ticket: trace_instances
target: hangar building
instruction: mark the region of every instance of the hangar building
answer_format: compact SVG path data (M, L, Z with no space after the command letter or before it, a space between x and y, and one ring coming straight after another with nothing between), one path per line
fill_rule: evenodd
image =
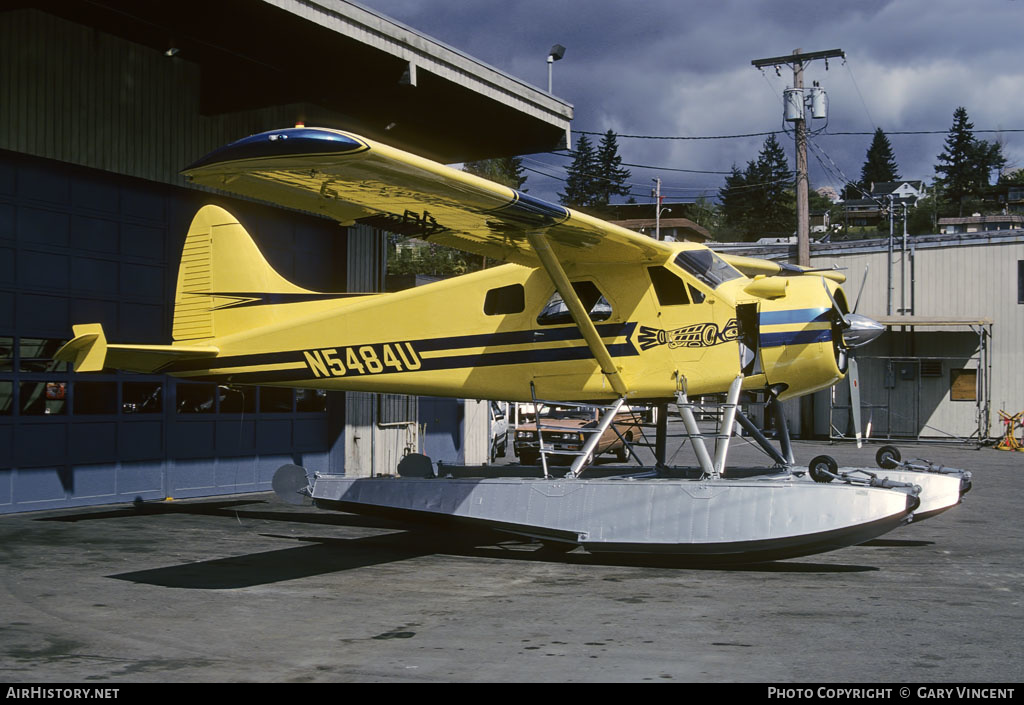
M276 467L288 462L363 475L393 467L401 453L418 448L417 401L394 395L323 393L182 383L166 376L117 373L76 374L50 357L70 336L72 323L101 322L112 341L169 343L173 293L184 235L197 208L215 202L237 215L278 272L301 286L322 291L380 291L385 270L384 238L368 226L340 227L333 221L203 191L188 185L178 171L216 148L250 134L299 123L350 130L447 163L544 151L567 145L571 105L357 4L335 0L154 0L39 1L6 3L0 14L0 393L0 512L267 490Z
M852 308L863 286L857 311L886 325L886 333L857 352L861 379L862 411L865 427L870 420L872 438L982 442L1003 435L1000 409L1012 415L1024 410L1024 386L1020 382L1024 364L1024 229L921 236L889 238L811 244L811 267L840 267L848 279L844 287ZM848 384L844 381L831 390L814 395L814 435L836 439L853 437ZM790 246L715 245L718 250L769 258L790 258ZM788 419L799 429L798 404L789 404Z

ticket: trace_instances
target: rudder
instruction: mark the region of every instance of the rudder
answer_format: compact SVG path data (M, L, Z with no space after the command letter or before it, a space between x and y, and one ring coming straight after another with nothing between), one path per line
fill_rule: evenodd
M188 341L194 343L228 335L272 322L274 306L262 306L246 309L247 305L259 302L269 294L313 294L287 281L272 268L260 252L252 238L234 215L219 206L205 205L197 212L186 236L177 280L172 334L174 341Z

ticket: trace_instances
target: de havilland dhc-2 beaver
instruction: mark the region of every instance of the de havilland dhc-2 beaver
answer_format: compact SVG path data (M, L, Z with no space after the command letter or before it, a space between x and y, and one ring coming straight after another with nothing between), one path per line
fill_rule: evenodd
M542 443L543 477L437 477L428 458L414 455L394 476L358 478L284 466L273 483L286 498L308 495L319 507L468 522L589 551L667 553L711 560L757 561L806 555L861 543L910 521L916 513L934 514L956 504L970 483L967 472L886 460L891 470L840 469L825 455L797 468L783 423L779 453L738 409L741 391L763 391L773 403L831 387L853 371L851 349L876 337L883 327L849 311L842 273L719 254L698 243L660 241L369 139L333 129L297 127L255 134L215 151L183 171L196 184L333 218L345 225L359 223L474 253L505 264L396 293L356 295L312 292L290 283L271 268L237 218L218 205L200 208L185 239L175 297L171 345L108 344L100 324L74 325L75 337L56 354L80 372L112 368L222 383L521 401L550 400L599 408L600 421L565 475L550 474ZM584 477L596 443L625 407L638 403L677 404L699 465L693 474L670 473L663 465L613 476ZM738 420L776 460L774 468L736 478L726 471L728 441ZM712 449L706 446L689 398L724 394L726 399Z

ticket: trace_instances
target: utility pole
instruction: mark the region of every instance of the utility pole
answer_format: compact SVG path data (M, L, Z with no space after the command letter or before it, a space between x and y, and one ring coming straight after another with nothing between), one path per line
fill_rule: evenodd
M798 113L792 117L786 119L794 123L796 148L796 179L797 255L797 265L810 266L809 231L809 204L807 162L807 130L806 119L803 108L803 73L805 64L811 61L822 59L826 61L830 58L845 58L845 53L838 49L816 52L804 53L799 49L795 49L791 55L752 60L752 65L760 69L766 66L790 65L793 70L793 90L799 92L800 101Z
M654 195L656 203L655 234L655 240L661 240L660 231L660 227L661 205L662 201L661 192L661 182L660 178L653 179L656 185L652 195Z

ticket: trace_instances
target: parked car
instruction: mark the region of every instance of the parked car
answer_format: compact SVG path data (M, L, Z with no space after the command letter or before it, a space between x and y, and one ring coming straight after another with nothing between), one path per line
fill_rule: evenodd
M576 407L543 405L539 411L545 448L568 453L580 451L590 436L584 429L597 428L601 412L595 409L583 409ZM623 442L623 437L628 443L640 437L639 423L641 419L630 411L624 411L617 414L615 421L602 435L595 449L594 457L607 453L613 453L618 461L625 462L629 456L629 449ZM515 454L522 464L535 464L539 461L540 453L537 437L537 423L533 419L532 408L524 414L519 414L519 422L515 429L513 445ZM570 464L576 455L548 455L548 463Z
M504 457L507 451L509 430L509 402L490 401L490 445L489 454L490 462L494 463L498 458Z

